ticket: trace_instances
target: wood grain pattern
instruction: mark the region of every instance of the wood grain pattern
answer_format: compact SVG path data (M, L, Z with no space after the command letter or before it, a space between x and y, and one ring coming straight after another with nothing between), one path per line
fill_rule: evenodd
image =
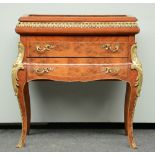
M93 58L54 58L48 59L50 58L40 59L42 60L38 59L36 61L35 57L34 59L28 59L29 65L27 65L27 80L30 81L36 79L48 79L53 80L73 82L74 81L90 81L104 79L126 79L127 77L128 64L123 64L127 62L127 59L124 59L118 58L114 60L107 58L106 59L102 58L97 58L99 59ZM52 70L43 74L39 74L35 73L36 69L42 69L44 68L52 68ZM106 73L105 69L107 68L107 67L113 70L118 68L120 70L116 73L117 72Z
M16 28L16 32L20 34L20 40L25 48L25 53L23 61L24 69L18 72L19 82L18 100L22 118L22 132L18 147L24 147L26 140L26 135L29 134L31 115L30 100L28 82L35 80L48 80L72 82L78 81L82 82L98 80L119 80L127 82L126 95L125 99L124 112L125 132L128 137L129 144L132 148L136 148L136 145L133 134L133 119L137 96L137 86L134 84L137 82L138 70L134 69L131 69L132 62L130 48L135 42L135 34L139 32L139 29L129 28L122 29L113 27L108 29L100 29L90 28L89 30L84 28L78 29L69 28L69 32L62 29L46 29L38 28L37 30L32 28ZM118 21L122 22L131 21L136 21L136 17L118 16L53 16L45 15L41 16L31 15L32 16L21 17L19 21L47 21L76 21L74 22L81 21ZM110 44L113 49L117 43L120 45L118 52L112 52L108 49L101 48L103 44ZM42 51L46 44L50 44L54 45L53 48ZM39 46L41 53L36 52L36 46Z
M68 41L68 39L67 37L62 41L59 40L59 38L50 37L50 40L48 37L48 40L42 38L42 41L35 41L29 42L28 49L29 49L28 53L28 57L128 57L128 48L129 44L126 42L120 42L119 39L114 42L111 41L111 38L110 40L103 38L100 39L94 38L92 40L86 41L82 41L84 40L81 36L81 40L77 41ZM109 45L110 49L107 49L103 47L107 45ZM48 46L50 46L53 48L48 48ZM115 48L118 47L118 50ZM39 50L37 48L38 46Z

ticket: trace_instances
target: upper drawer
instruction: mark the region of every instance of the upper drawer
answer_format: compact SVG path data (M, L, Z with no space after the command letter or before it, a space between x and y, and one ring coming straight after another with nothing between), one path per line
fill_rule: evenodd
M123 40L118 37L112 38L114 37L102 37L104 38L98 37L93 38L85 37L81 37L81 39L77 37L67 38L69 37L58 37L60 38L45 37L41 38L41 37L38 39L30 39L28 40L28 44L27 57L128 57L128 52L129 46L128 42Z
M59 41L36 41L34 42L30 42L29 44L28 57L127 57L128 55L128 45L127 43L119 42L78 42Z

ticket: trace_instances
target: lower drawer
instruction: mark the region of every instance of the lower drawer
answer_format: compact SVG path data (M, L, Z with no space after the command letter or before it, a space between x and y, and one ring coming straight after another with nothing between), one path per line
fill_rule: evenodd
M115 59L103 58L46 58L38 59L30 58L32 59L28 59L27 70L27 79L28 81L36 79L51 79L55 80L72 81L88 81L100 79L125 79L127 76L128 67L126 58L123 59L119 58Z

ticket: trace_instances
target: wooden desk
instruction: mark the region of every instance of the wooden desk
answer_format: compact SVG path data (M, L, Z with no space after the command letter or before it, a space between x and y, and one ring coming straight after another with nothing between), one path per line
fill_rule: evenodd
M17 59L12 69L12 81L14 90L19 102L19 106L21 111L22 121L22 131L20 140L17 147L23 147L26 140L26 136L29 132L31 115L30 108L30 102L28 82L34 80L48 80L72 82L78 81L82 82L98 80L121 80L127 82L125 102L124 110L125 132L128 137L129 144L132 148L136 148L136 144L133 135L133 118L136 102L136 100L140 93L142 84L142 67L137 55L137 46L135 42L135 36L139 31L136 21L138 20L134 17L124 16L84 16L36 15L30 15L21 17L16 27L16 32L20 34L19 51Z

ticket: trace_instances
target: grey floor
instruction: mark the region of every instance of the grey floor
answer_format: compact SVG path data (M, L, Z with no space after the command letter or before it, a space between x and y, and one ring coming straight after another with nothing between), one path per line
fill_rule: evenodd
M116 129L61 129L32 129L29 136L27 136L27 142L25 148L21 149L14 148L18 140L20 134L20 130L11 129L11 130L7 129L3 130L1 128L0 133L0 151L8 151L6 152L15 151L42 151L49 152L47 151L56 152L85 152L83 151L90 152L103 152L107 151L118 152L122 151L126 152L129 151L133 151L133 150L129 148L127 141L127 137L124 134L124 130ZM134 130L135 136L138 143L138 147L135 151L155 151L155 130L150 130L146 129L148 130Z

